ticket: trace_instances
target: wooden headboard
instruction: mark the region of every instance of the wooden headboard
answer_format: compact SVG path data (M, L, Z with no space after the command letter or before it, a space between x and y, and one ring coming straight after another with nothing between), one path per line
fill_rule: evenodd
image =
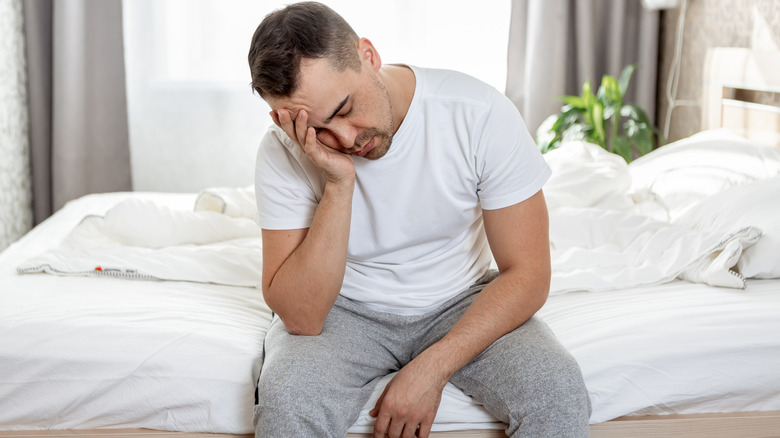
M704 72L704 87L702 95L702 129L729 128L746 137L765 143L780 146L780 103L780 64L780 51L757 51L741 48L714 48L707 51ZM763 97L763 101L769 101L772 103L757 103L755 97Z

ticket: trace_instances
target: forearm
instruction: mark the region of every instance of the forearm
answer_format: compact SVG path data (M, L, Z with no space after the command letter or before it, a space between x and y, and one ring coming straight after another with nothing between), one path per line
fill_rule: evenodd
M345 272L350 227L354 181L342 183L327 183L310 227L301 243L282 264L271 280L265 283L264 296L269 307L280 316L288 330L293 334L312 335L319 334L326 318L341 289Z
M549 289L549 273L544 272L533 274L516 269L503 272L480 292L466 312L446 336L423 352L417 359L426 361L431 370L445 383L451 376L501 337L517 328L533 316L545 302Z

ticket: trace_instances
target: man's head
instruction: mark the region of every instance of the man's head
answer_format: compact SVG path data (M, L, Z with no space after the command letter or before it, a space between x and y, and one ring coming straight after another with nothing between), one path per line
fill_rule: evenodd
M260 24L253 37L249 57L253 88L268 102L277 118L280 111L288 113L293 121L303 109L307 117L306 124L316 129L318 140L326 146L342 152L377 159L384 155L389 148L395 128L390 95L380 76L381 59L371 43L366 38L359 38L344 19L328 7L314 2L295 3L270 14Z
M302 59L326 59L335 70L340 71L347 69L360 70L361 66L357 51L358 37L351 27L343 18L330 8L317 2L304 2L293 4L269 14L258 27L253 36L248 58L252 77L252 87L263 99L289 97L297 90L300 78L300 65Z

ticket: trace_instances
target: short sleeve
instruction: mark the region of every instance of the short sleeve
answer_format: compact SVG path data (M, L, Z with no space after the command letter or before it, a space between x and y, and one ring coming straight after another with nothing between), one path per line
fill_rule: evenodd
M258 149L255 172L255 190L257 206L256 222L263 229L275 230L309 228L319 201L323 193L325 181L320 171L314 166L297 146L291 142L281 130L274 126L265 135Z
M476 150L478 186L477 191L482 208L488 210L498 209L510 206L528 199L540 190L551 175L551 171L526 127L521 115L515 106L506 96L494 90L492 98L493 103L485 116L477 142Z

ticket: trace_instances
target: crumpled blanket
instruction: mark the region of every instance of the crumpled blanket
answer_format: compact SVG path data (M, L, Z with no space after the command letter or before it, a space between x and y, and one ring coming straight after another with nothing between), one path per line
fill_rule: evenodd
M711 231L699 231L628 212L590 208L559 208L550 213L550 231L552 272L551 295L574 291L599 291L660 284L677 278L717 286L743 289L746 285L744 278L733 270L743 250L756 243L761 236L761 231L753 227L747 227L729 232Z
M667 212L659 210L657 200L649 193L631 191L632 177L627 163L620 157L590 143L572 141L544 155L554 174L543 189L550 214L550 233L552 268L551 295L574 291L599 291L660 284L677 278L722 287L745 288L745 279L733 269L743 251L758 241L763 232L757 227L740 227L730 230L699 230L666 221Z
M215 212L176 210L144 200L130 199L117 204L102 216L86 216L58 246L19 265L16 270L21 273L43 272L60 275L91 276L112 276L133 279L187 281L237 286L259 287L261 280L261 241L260 230L253 220L245 217L233 217Z
M761 238L761 229L745 227L727 232L703 231L664 221L642 214L642 206L624 194L631 181L625 163L597 146L581 143L548 153L548 160L555 173L545 189L550 211L550 232L552 267L551 295L575 291L598 291L659 284L678 278L722 287L745 288L745 279L733 270L742 252ZM251 188L220 188L204 191L198 196L194 211L176 210L147 201L127 200L115 206L103 216L88 216L54 249L28 260L16 269L21 273L45 272L60 275L113 276L136 279L189 281L230 285L259 287L261 279L261 245L260 230L253 220L256 209Z

